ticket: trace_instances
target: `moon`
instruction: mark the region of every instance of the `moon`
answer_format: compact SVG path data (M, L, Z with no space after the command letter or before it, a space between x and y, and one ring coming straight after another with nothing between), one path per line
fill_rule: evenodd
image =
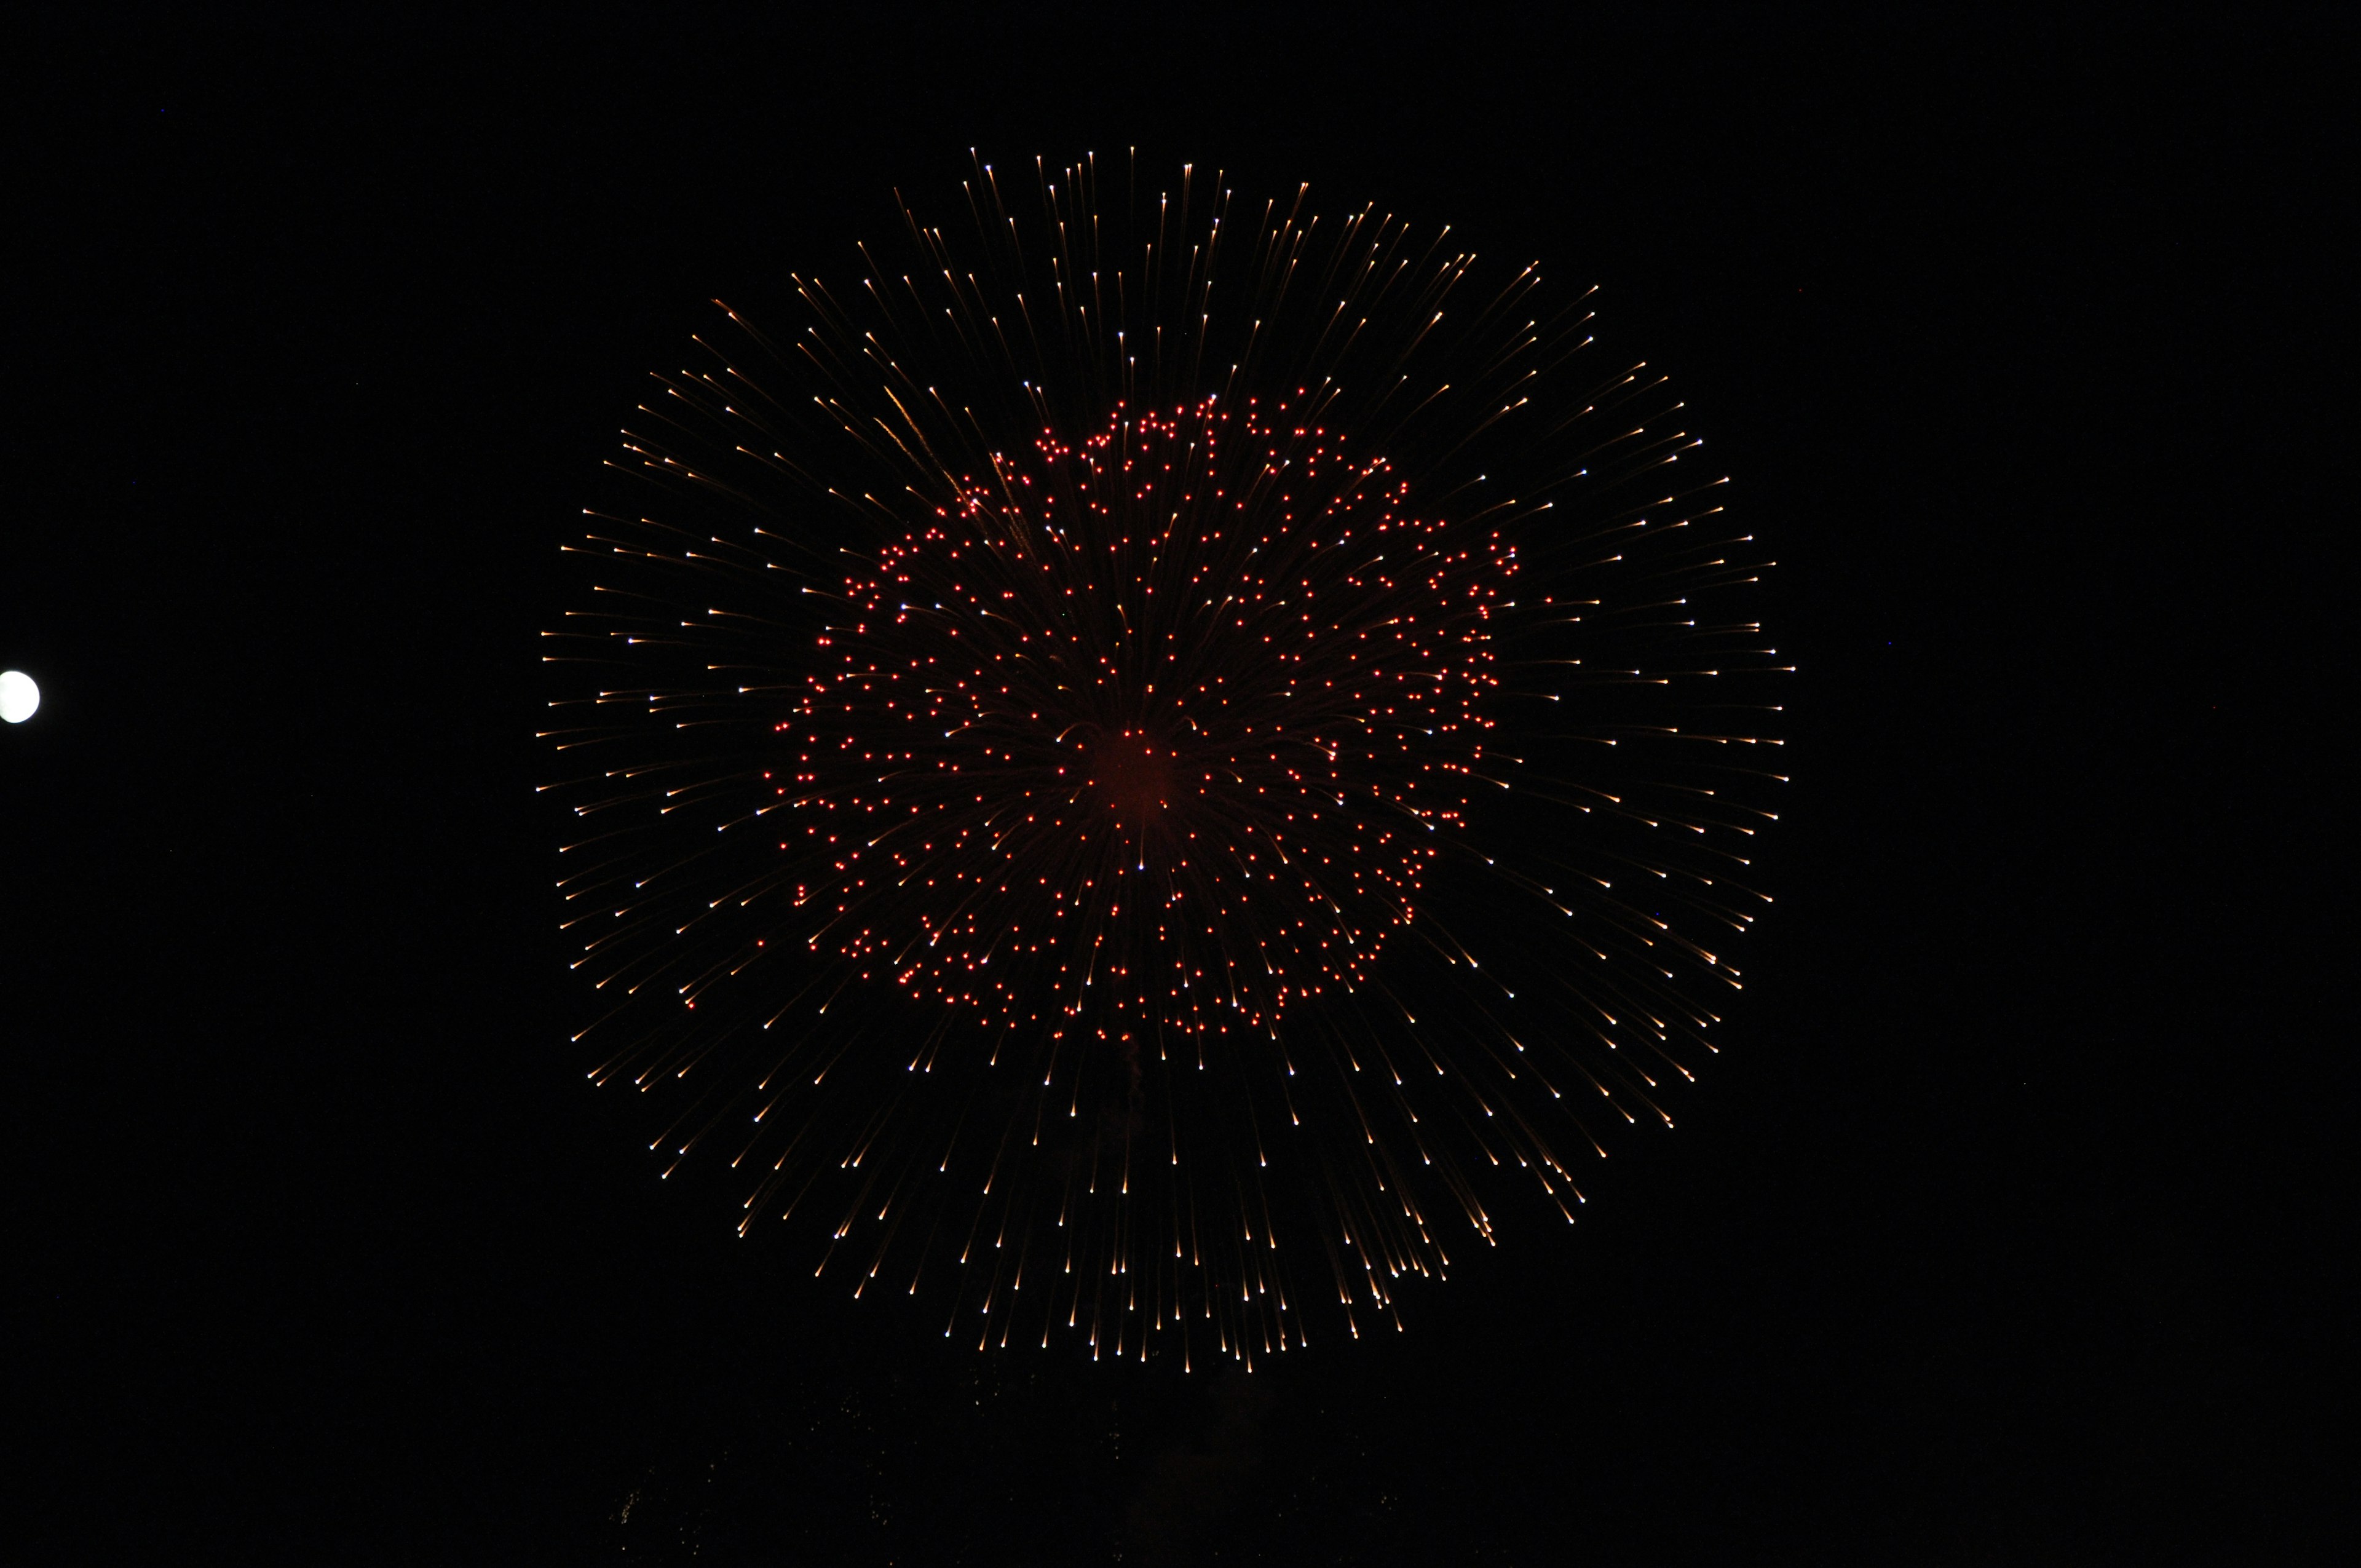
M0 671L0 719L11 724L22 723L33 715L39 706L40 696L38 685L29 675L16 670Z

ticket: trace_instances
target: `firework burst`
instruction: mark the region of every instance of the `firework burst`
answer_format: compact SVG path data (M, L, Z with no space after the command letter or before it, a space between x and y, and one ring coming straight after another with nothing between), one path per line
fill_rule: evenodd
M1744 603L1763 563L1727 517L1660 376L1600 357L1585 300L1552 304L1535 267L1488 281L1475 257L1372 211L1324 221L1294 201L1243 206L1219 181L1107 190L1090 161L1010 188L979 165L956 232L904 216L901 256L864 250L851 288L795 279L804 322L792 337L765 338L735 313L642 410L615 471L654 484L589 515L583 606L554 637L567 694L552 705L573 819L560 886L614 1049L593 1077L665 1091L678 1108L656 1146L676 1162L713 1140L751 1183L745 1216L815 1223L822 1273L938 1299L983 1346L1079 1335L1099 1354L1259 1355L1307 1343L1323 1300L1349 1333L1395 1317L1400 1282L1448 1270L1454 1233L1494 1239L1479 1172L1515 1165L1571 1220L1581 1197L1569 1159L1605 1154L1591 1124L1668 1118L1656 1091L1708 1045L1716 992L1740 984L1725 950L1767 900L1741 884L1775 773L1773 660Z

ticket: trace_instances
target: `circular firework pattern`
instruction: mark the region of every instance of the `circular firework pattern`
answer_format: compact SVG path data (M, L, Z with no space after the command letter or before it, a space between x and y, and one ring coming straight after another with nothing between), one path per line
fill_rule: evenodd
M1477 258L1373 209L1325 220L1294 199L1250 204L1186 168L1163 183L1083 164L1010 182L978 164L954 230L901 210L900 255L863 247L850 287L796 276L794 334L771 337L731 310L626 433L616 503L589 512L578 608L553 632L555 794L572 808L559 890L599 1003L582 1036L614 1042L593 1077L665 1096L667 1168L711 1143L748 1181L741 1233L768 1217L815 1229L818 1272L937 1299L983 1347L1077 1335L1097 1354L1259 1355L1390 1321L1402 1280L1446 1273L1455 1234L1494 1240L1482 1172L1514 1166L1570 1221L1582 1199L1571 1158L1604 1156L1602 1124L1669 1119L1657 1091L1708 1046L1717 994L1741 983L1726 950L1769 900L1745 882L1776 772L1776 661L1747 604L1764 562L1727 514L1661 375L1603 356L1585 297L1554 302L1534 266L1488 278Z

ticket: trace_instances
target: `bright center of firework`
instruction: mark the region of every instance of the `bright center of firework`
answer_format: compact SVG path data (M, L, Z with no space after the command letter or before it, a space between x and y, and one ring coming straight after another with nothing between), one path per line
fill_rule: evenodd
M1172 804L1176 786L1171 749L1145 728L1124 728L1104 735L1090 751L1090 786L1121 823L1140 828L1157 817Z
M783 731L807 847L825 850L833 876L798 899L825 918L815 940L916 995L976 1010L987 1024L1183 1035L1268 1024L1296 1000L1358 981L1395 929L1411 920L1442 828L1455 828L1483 751L1482 700L1493 685L1487 621L1515 562L1496 538L1416 515L1381 460L1348 457L1325 432L1207 401L1167 415L1115 412L1105 431L1076 444L1046 434L1029 456L1010 456L844 583L841 617L819 639L824 663Z

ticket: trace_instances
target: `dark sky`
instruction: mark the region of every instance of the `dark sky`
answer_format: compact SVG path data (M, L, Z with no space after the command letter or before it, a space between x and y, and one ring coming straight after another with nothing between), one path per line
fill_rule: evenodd
M2349 157L2348 37L2324 21L2059 27L2036 10L1932 25L1675 6L1646 24L1532 24L1458 6L1279 17L1178 9L1136 26L914 11L871 28L575 9L460 25L48 26L10 38L0 659L43 682L38 718L2 735L7 1534L29 1562L774 1563L2061 1563L2343 1561L2355 1547L2343 1150L2355 1076L2326 981L2350 975L2346 698L2323 695L2345 626L2327 543L2353 504L2324 470L2349 444ZM1612 323L1675 374L1782 564L1768 616L1796 659L1793 801L1763 878L1778 894L1719 1059L1669 1132L1620 1152L1576 1232L1530 1227L1410 1306L1408 1333L1225 1377L953 1351L919 1321L842 1300L786 1247L735 1239L736 1188L695 1166L659 1186L640 1111L583 1083L533 740L561 539L648 367L671 361L710 296L758 302L887 222L884 190L948 191L970 145L1007 164L1129 145L1411 214L1598 280Z

